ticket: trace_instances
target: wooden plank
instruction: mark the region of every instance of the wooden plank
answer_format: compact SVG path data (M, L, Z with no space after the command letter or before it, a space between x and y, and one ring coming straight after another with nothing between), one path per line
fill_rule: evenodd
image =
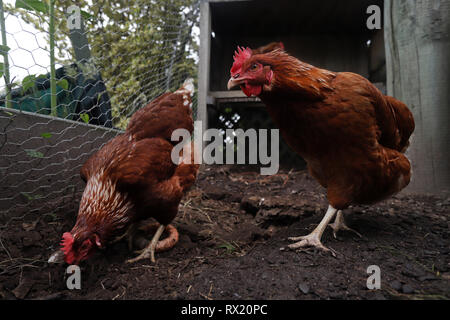
M213 91L209 92L209 96L217 103L227 103L225 102L233 103L246 102L244 103L250 102L254 103L257 102L257 103L262 101L257 97L248 97L240 90L235 90L231 91Z
M234 90L232 91L213 91L209 92L209 95L217 99L228 98L246 98L247 96L240 90Z
M413 2L404 1L387 0L385 7L385 24L384 28L386 49L387 92L405 103L413 113L416 125L411 144L406 153L412 163L412 179L407 191L432 193L450 189L450 128L449 124L450 114L449 102L450 98L449 89L450 33L450 1L417 0Z
M200 5L200 39L199 62L198 87L198 104L196 120L202 121L202 127L203 133L208 128L207 119L208 119L207 112L207 106L209 86L209 76L210 72L209 68L210 64L211 23L210 8L210 4L206 1L202 1Z

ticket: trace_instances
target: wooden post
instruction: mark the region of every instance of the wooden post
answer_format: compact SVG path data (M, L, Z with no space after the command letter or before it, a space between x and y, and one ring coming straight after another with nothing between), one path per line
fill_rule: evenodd
M445 189L450 190L450 103L449 99L450 67L450 0L425 0L409 1L385 0L385 32L387 83L388 94L400 99L410 108L414 115L416 126L411 145L407 153L413 164L413 175L409 190L423 192L437 192Z
M49 5L49 31L50 53L50 75L51 107L51 116L57 117L57 93L56 82L55 47L55 0L50 0Z
M5 23L4 13L3 2L4 1L0 0L0 18L1 38L1 42L2 48L0 52L3 56L4 70L0 70L4 72L3 76L5 80L6 91L6 95L5 106L8 108L12 108L11 93L12 86L10 82L9 63L8 53L7 48L7 43Z
M69 30L69 36L72 46L74 50L75 58L77 62L88 62L91 57L91 53L87 37L85 33L84 24L84 20L82 16L80 16L80 28L73 28Z
M202 121L202 133L208 128L207 103L207 99L209 92L209 76L210 54L211 26L210 5L207 0L202 0L200 6L200 42L199 63L198 86L198 95L197 120Z

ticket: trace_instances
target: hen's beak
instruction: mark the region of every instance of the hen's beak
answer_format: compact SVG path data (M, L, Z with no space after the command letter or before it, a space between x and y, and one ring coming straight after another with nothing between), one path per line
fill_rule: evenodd
M56 251L49 257L48 262L49 263L63 263L64 261L64 253L59 249Z
M231 89L244 83L245 81L245 79L236 79L232 77L231 77L228 82L227 86L228 90L232 90Z

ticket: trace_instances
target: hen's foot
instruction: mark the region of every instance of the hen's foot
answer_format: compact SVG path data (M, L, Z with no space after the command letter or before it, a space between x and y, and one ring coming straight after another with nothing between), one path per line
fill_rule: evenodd
M174 226L170 225L165 226L157 224L150 224L139 228L139 230L143 230L146 231L158 227L156 232L152 239L149 243L144 249L139 251L134 251L141 254L135 258L127 260L127 263L132 263L144 259L150 258L153 263L155 263L155 258L154 253L168 250L172 248L178 241L179 236L178 232ZM165 229L169 233L168 237L160 241L158 241Z
M333 256L336 256L336 252L332 249L330 249L324 246L321 242L320 238L319 233L315 232L312 232L311 234L304 236L296 237L292 237L288 238L288 240L293 241L299 241L288 246L291 249L297 249L302 248L313 247L326 252L330 252Z
M337 233L342 230L347 231L353 232L361 238L362 238L362 235L353 229L352 229L346 225L342 211L338 211L334 222L329 224L329 225L333 230L333 234L334 238L337 238Z
M327 252L331 252L333 256L337 256L336 255L335 251L324 246L321 242L321 238L323 233L327 226L338 210L329 205L328 209L325 215L319 224L314 230L313 232L306 236L294 237L289 238L290 241L299 241L295 243L288 246L291 249L295 249L307 247L314 247Z

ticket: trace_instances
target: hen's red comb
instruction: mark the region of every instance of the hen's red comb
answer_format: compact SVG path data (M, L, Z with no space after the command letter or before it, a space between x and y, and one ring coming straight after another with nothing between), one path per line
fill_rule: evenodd
M61 245L62 247L61 249L64 253L66 255L71 251L73 242L74 242L74 239L71 233L67 232L65 232L62 237Z
M231 69L232 74L236 72L241 68L243 63L249 58L250 58L252 54L252 50L249 48L243 48L238 46L238 47L233 57L234 59L234 63Z

